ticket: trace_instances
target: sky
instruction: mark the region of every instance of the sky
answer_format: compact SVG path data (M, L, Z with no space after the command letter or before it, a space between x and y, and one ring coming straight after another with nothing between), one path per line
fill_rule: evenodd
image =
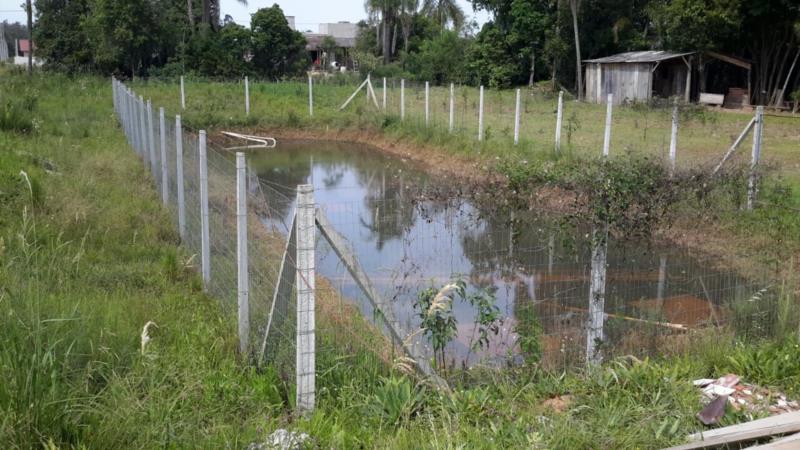
M317 32L319 23L346 21L357 22L366 17L363 0L249 0L247 6L242 5L236 0L222 0L222 17L227 14L231 15L237 23L248 26L250 21L250 15L260 8L272 6L275 2L281 7L286 15L294 16L297 29L301 31L310 30ZM24 0L0 0L0 21L7 20L11 22L25 22L26 18L23 10L20 6ZM468 18L474 18L481 25L488 20L488 15L484 12L474 12L471 6L467 0L457 0Z

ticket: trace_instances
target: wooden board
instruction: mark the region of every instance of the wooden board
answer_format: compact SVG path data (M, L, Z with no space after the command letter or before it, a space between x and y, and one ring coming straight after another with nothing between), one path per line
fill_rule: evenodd
M778 435L800 432L800 411L797 411L726 427L711 430L689 436L690 443L670 448L666 450L692 450L750 441L757 439Z
M722 94L702 93L701 91L699 99L699 103L703 104L707 104L721 106L724 102L725 96Z
M748 450L791 450L795 449L800 448L800 433L799 433L777 439L765 444L747 447Z

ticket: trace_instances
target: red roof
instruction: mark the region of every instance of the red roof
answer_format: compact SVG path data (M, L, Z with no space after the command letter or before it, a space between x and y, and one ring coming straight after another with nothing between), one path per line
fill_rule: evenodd
M30 46L29 42L31 42L27 39L22 39L18 40L19 51L25 53L29 52L30 50ZM35 48L35 43L34 46Z

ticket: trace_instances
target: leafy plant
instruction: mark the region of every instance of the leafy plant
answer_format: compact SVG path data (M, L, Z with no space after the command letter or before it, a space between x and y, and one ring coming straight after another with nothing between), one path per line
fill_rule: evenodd
M421 321L420 327L431 340L437 364L442 369L447 369L445 347L457 336L457 321L453 312L453 302L457 298L475 308L476 312L473 333L470 344L470 351L488 347L490 334L496 335L499 331L499 322L500 316L499 309L496 305L496 298L493 292L482 290L468 295L466 284L463 280L458 280L439 289L429 288L420 292L414 306Z
M422 394L418 388L414 386L407 378L401 377L381 377L380 383L376 388L370 399L368 407L371 413L380 417L382 422L396 427L417 413L421 408L423 400Z

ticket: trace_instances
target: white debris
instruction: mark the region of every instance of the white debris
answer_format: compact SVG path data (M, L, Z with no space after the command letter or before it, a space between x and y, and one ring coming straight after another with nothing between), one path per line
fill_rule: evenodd
M283 429L278 429L268 436L265 442L261 443L252 443L246 448L249 450L298 450L302 448L304 443L311 437L305 433L301 433L290 431Z

